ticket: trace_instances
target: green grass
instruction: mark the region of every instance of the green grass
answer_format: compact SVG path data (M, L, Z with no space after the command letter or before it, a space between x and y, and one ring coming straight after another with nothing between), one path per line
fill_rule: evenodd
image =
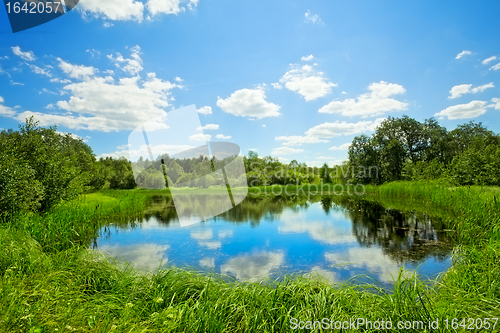
M309 320L328 318L341 321L357 318L372 320L391 320L395 329L398 320L428 322L428 318L440 319L442 333L451 330L443 328L443 319L500 317L500 252L499 229L500 223L499 188L450 188L440 184L392 183L377 187L369 187L367 196L390 206L403 201L406 209L436 210L449 216L448 227L454 229L457 246L454 251L454 265L442 278L429 282L405 271L395 278L394 289L389 291L352 280L340 285L332 285L318 277L288 276L281 280L252 283L229 281L218 276L170 267L150 274L142 274L87 251L84 245L99 227L112 219L126 219L142 216L148 200L157 195L169 197L168 191L105 191L85 196L62 205L43 215L18 216L16 220L0 229L0 331L11 332L122 332L290 332L290 319ZM414 329L407 332L431 331Z

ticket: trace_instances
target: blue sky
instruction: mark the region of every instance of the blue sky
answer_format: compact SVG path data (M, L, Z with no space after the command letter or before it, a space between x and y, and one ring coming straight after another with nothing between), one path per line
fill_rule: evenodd
M479 121L495 132L500 132L500 93L499 4L496 0L474 3L465 0L441 5L432 0L406 3L399 1L288 1L146 0L142 2L135 0L81 0L76 9L55 20L29 30L12 34L5 9L0 9L0 129L16 128L26 116L33 115L45 126L57 123L60 131L73 133L85 139L99 157L127 155L128 134L150 118L181 107L196 104L205 133L214 141L232 141L241 146L243 153L255 148L259 155L280 157L285 163L295 158L310 165L333 164L347 157L347 146L356 134L370 134L383 117L407 115L422 120L434 116L449 129L472 120Z

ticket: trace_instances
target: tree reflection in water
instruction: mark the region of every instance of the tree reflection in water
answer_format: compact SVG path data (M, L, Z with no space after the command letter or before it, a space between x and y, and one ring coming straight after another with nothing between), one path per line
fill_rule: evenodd
M297 196L291 197L256 198L248 197L234 208L212 219L233 223L249 223L253 226L258 226L262 220L271 221L279 220L285 209L295 212L306 210L312 203L319 203L327 216L333 211L342 211L347 220L351 221L353 235L361 246L368 248L374 246L381 249L393 261L401 265L409 262L419 263L430 257L442 260L446 259L451 250L451 238L448 233L444 231L445 225L442 218L413 211L402 211L384 207L379 203L354 197L327 196L311 198ZM149 221L154 217L156 222L167 227L178 222L177 213L171 197L163 196L153 197L146 210L142 221L135 220L115 223L114 233L119 232L120 228L133 229L145 222ZM185 196L186 204L182 207L191 207L195 212L196 198L192 196ZM101 229L100 237L105 239L111 236L110 227ZM213 195L212 204L217 205L217 196ZM183 215L190 212L182 211Z

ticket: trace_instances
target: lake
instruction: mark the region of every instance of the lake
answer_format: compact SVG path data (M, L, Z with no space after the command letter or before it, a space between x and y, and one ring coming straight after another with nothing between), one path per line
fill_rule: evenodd
M447 270L451 265L450 253L452 248L449 233L440 219L421 213L400 211L384 207L379 203L350 198L326 197L315 200L292 198L259 199L250 197L234 208L216 217L182 228L170 198L158 197L152 201L141 220L114 223L102 228L93 248L118 259L122 259L140 269L155 270L161 265L169 265L219 273L244 281L259 281L266 278L278 279L285 274L296 273L311 276L321 276L333 283L345 281L351 277L366 274L384 286L392 285L392 276L397 277L401 266L430 278ZM213 196L212 200L216 205L217 197Z

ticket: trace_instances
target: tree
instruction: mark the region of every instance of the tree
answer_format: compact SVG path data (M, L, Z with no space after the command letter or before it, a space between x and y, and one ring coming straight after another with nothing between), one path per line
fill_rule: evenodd
M184 174L184 170L182 168L177 162L176 160L172 160L168 166L167 169L167 175L171 178L174 183L177 183L178 179Z

